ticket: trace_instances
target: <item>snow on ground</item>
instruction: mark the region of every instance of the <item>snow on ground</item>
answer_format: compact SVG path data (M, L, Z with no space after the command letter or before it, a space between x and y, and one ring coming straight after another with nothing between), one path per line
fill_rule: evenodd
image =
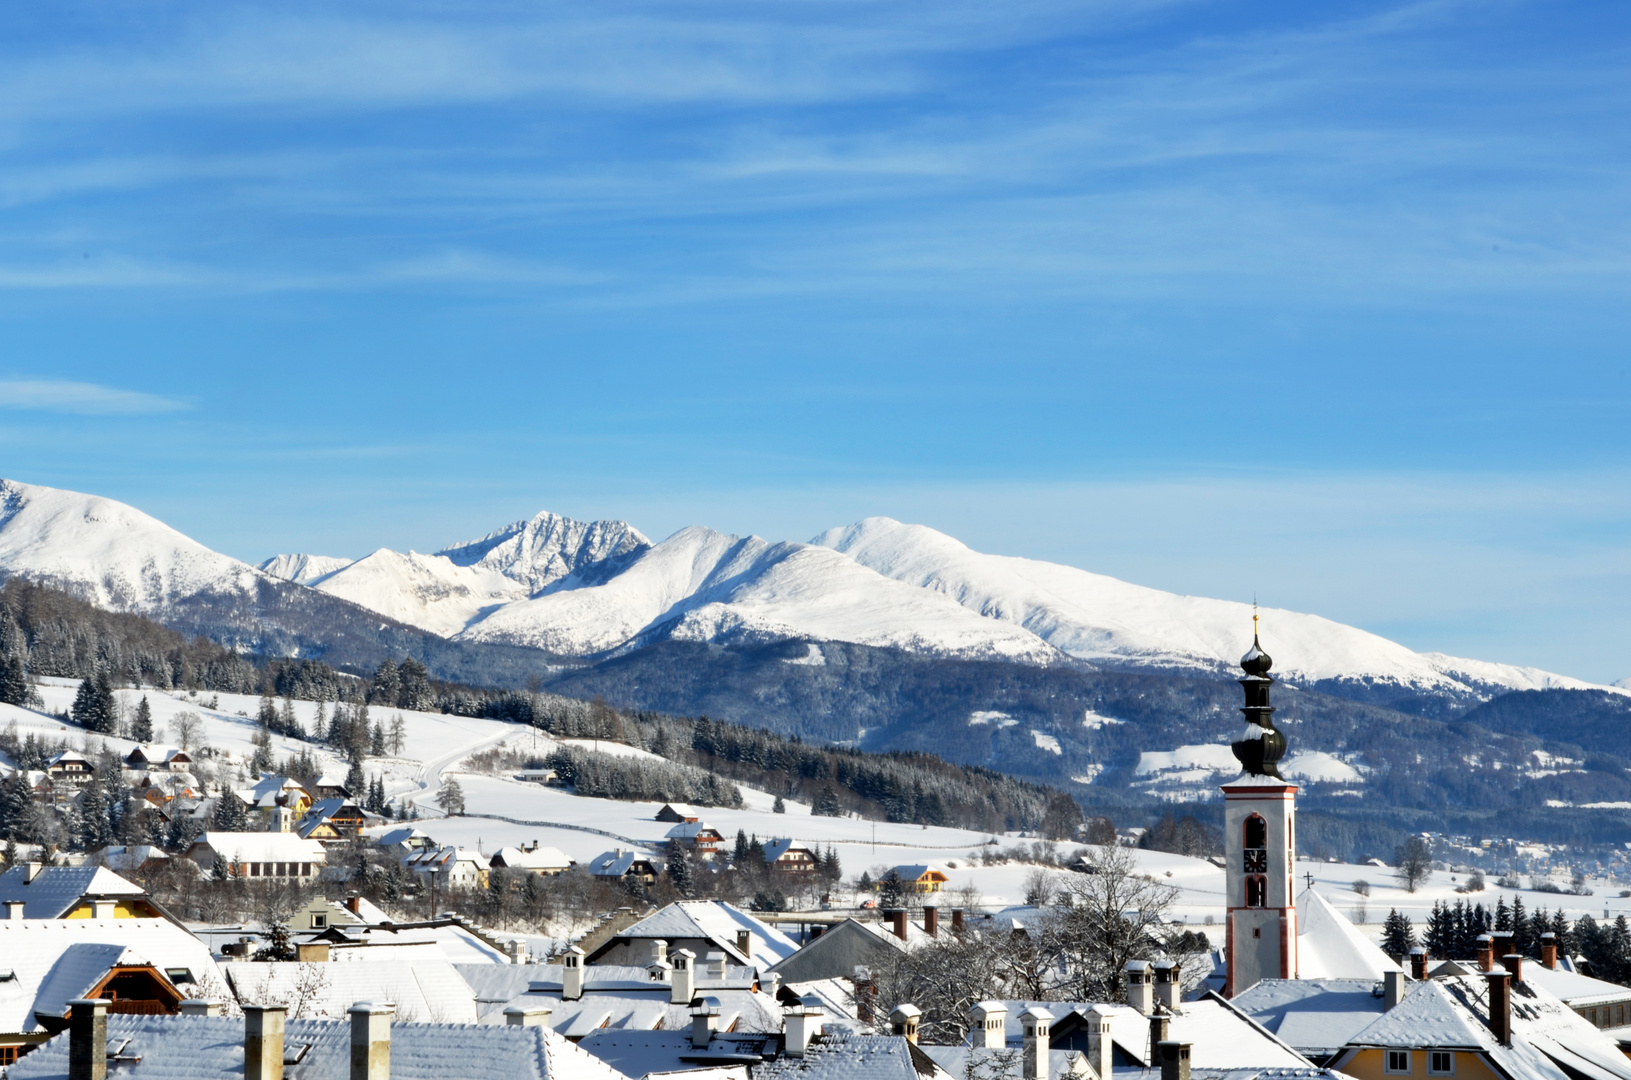
M1352 765L1329 753L1317 751L1299 751L1280 763L1280 772L1286 777L1318 782L1349 783L1363 781L1360 772Z
M1030 733L1037 748L1058 755L1062 755L1063 751L1058 738L1053 735L1032 729Z
M1240 766L1228 744L1201 744L1177 747L1174 751L1158 752L1142 752L1135 771L1139 776L1176 770L1205 770L1211 772L1239 772Z

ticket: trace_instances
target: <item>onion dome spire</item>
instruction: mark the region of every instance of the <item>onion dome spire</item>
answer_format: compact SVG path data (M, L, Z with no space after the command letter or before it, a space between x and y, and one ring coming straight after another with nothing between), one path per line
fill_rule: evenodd
M1286 748L1285 736L1274 727L1272 716L1276 710L1270 703L1270 688L1274 681L1269 673L1273 659L1260 647L1258 629L1259 618L1254 603L1252 648L1241 658L1240 666L1246 674L1239 681L1245 691L1245 706L1240 710L1245 716L1245 726L1241 735L1231 746L1232 752L1241 763L1247 775L1281 778L1277 765Z

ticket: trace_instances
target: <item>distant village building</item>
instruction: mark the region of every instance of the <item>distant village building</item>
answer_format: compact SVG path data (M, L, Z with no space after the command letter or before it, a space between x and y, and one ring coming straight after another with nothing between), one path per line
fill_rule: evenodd
M921 894L940 893L949 880L945 871L935 866L920 864L895 866L893 870L906 890Z
M696 823L700 821L700 815L698 811L688 805L676 803L666 803L655 815L655 820L671 823Z
M769 841L763 845L765 861L774 872L798 876L815 873L819 868L819 857L813 849L799 845L793 839L783 838Z
M520 870L547 876L563 873L574 864L565 853L554 847L541 847L535 839L530 845L502 848L491 857L490 867Z
M269 878L301 880L315 879L327 861L325 848L319 841L304 839L292 833L268 832L239 833L211 831L203 834L187 851L187 856L208 873L219 863L225 866L229 874L252 880Z
M590 875L600 878L622 880L634 880L648 885L655 882L658 870L651 860L637 852L617 848L599 855L587 863Z

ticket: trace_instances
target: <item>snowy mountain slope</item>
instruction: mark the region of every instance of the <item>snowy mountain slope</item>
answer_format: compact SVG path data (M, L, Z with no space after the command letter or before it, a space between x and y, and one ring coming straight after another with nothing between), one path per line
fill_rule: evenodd
M894 582L826 548L725 535L703 527L685 528L639 556L629 567L603 585L560 589L498 609L461 635L462 639L528 645L556 652L580 655L606 652L651 634L695 641L753 640L811 637L937 653L1041 663L1057 658L1056 651L1022 628L978 617L945 598Z
M929 528L877 517L821 534L812 542L839 551L885 576L945 596L989 619L1021 625L1063 652L1082 659L1168 666L1212 668L1236 664L1253 611L1248 604L1172 594L1063 565L976 552L953 538ZM1275 609L1263 609L1265 624L1272 629L1277 672L1299 680L1366 679L1452 692L1472 692L1478 684L1523 689L1546 687L1584 688L1590 684L1532 669L1417 653L1377 635L1313 615Z
M524 586L485 566L461 566L444 557L410 552L403 554L384 548L307 583L314 589L353 602L407 624L447 637L458 633L483 610L526 597Z
M351 564L353 560L344 558L304 554L280 554L257 564L257 569L271 576L303 585L310 585L316 580Z
M582 522L544 511L529 520L514 522L478 540L455 544L436 553L458 566L499 573L522 585L527 594L535 594L570 576L599 582L653 544L630 524L620 521Z
M105 608L149 612L161 610L178 599L204 592L240 594L253 590L264 578L254 567L211 550L140 511L111 499L0 479L0 577L17 574L62 588Z

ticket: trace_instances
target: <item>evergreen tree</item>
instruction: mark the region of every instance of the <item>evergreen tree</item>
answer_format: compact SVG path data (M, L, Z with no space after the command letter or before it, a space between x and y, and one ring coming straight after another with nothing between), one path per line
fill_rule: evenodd
M0 833L6 836L9 842L25 827L26 817L31 805L31 792L19 769L0 781Z
M1526 956L1529 943L1530 926L1528 914L1523 903L1521 895L1515 895L1513 900L1512 929L1514 935L1513 948L1521 954Z
M1512 931L1512 913L1506 902L1505 894L1498 896L1494 917L1493 928L1498 931Z
M835 848L829 845L821 857L819 873L822 878L830 884L838 882L842 879L842 866Z
M1441 958L1456 955L1452 919L1449 907L1441 901L1435 901L1424 928L1423 943L1432 957Z
M320 743L328 742L328 731L323 700L318 700L315 705L315 714L312 731L313 740Z
M412 657L403 662L400 669L401 679L401 687L396 704L405 709L420 711L428 710L433 704L428 672L424 664Z
M401 679L397 665L391 659L386 659L377 668L372 680L368 697L371 702L395 707L398 703L401 689Z
M786 814L786 806L782 797L779 794L775 799L773 805L772 812L778 814Z
M252 766L258 774L263 775L271 771L275 763L272 747L270 731L263 727L258 730L253 738L253 743L256 748L252 760Z
M456 780L449 779L437 797L437 802L447 816L459 816L465 814L465 803L461 787Z
M842 808L839 800L833 789L829 786L823 788L814 801L811 812L813 816L838 817L842 815Z
M144 693L137 705L132 722L130 736L133 741L142 744L152 743L154 737L152 711L147 697Z
M387 737L382 723L377 722L373 725L370 738L369 752L371 756L380 757L385 756L387 749Z
M93 775L91 779L82 789L78 798L79 808L78 834L75 838L81 850L94 851L110 842L112 835L108 802L99 776Z
M1399 914L1396 909L1391 909L1384 924L1382 950L1396 961L1402 963L1416 943L1415 933L1410 919Z
M392 756L401 757L405 741L405 725L401 714L397 713L393 717L388 738L390 752Z
M274 731L279 727L278 709L269 691L261 696L256 719L260 726L267 731Z
M0 854L0 858L8 868L17 865L20 857L15 841L8 836L4 847L3 854Z
M297 956L287 923L280 919L273 922L267 927L266 944L252 955L253 961L268 962L285 962L294 961Z
M87 730L102 733L111 732L114 726L117 708L109 674L104 669L91 678L82 680L71 709L72 719Z
M348 792L354 797L360 797L366 795L366 781L360 758L353 757L344 784Z
M224 791L217 800L214 809L214 830L226 832L239 832L246 831L248 826L247 808L241 799L231 791Z
M18 654L0 658L0 703L23 707L27 707L32 695L32 689L29 683L23 660Z
M288 737L302 737L304 733L298 720L291 697L284 696L279 712L278 721L279 733Z
M677 839L670 839L666 851L667 863L666 872L678 893L683 897L690 898L694 883L692 865L687 847Z
M735 841L732 859L733 865L742 865L748 854L748 840L744 829L739 828Z
M1548 929L1554 934L1557 949L1561 955L1571 955L1578 947L1577 938L1561 906L1554 912Z
M878 900L878 907L886 909L894 909L903 906L905 898L905 886L896 870L891 869L877 882Z

